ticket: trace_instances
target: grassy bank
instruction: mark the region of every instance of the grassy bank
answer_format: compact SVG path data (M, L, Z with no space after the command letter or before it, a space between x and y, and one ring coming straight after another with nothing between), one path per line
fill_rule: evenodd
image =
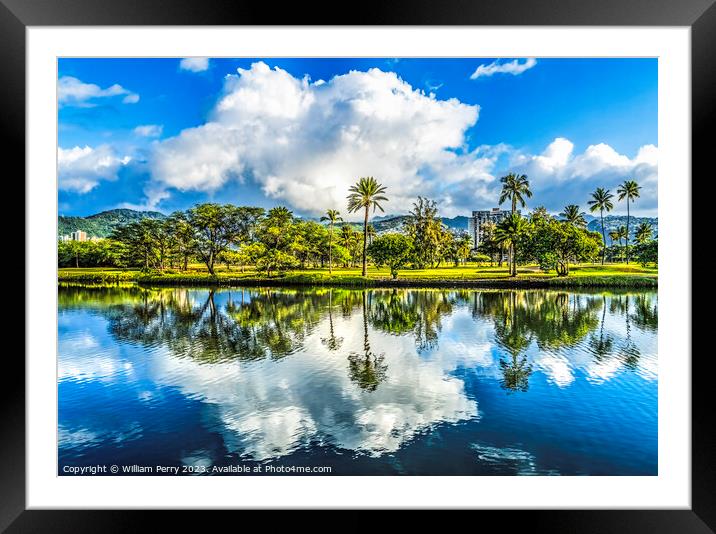
M506 267L475 266L445 267L430 269L401 271L397 280L392 280L387 269L370 268L367 277L362 277L359 269L334 269L333 274L329 274L327 269L315 269L294 271L269 277L248 269L243 272L236 270L218 269L216 276L210 276L206 270L197 265L184 272L145 273L132 269L59 269L58 278L60 282L95 283L119 283L132 281L143 285L188 286L200 285L233 286L322 285L356 287L486 287L509 288L552 287L657 288L657 269L641 267L637 264L611 264L605 265L581 265L572 267L569 277L557 277L554 272L542 272L535 266L523 266L516 278L510 277Z

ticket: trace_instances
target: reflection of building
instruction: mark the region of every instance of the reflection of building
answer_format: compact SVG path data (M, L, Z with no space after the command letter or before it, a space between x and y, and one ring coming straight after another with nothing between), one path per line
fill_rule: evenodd
M83 231L79 230L76 231L71 233L69 238L73 241L86 241L87 239L87 233Z
M497 224L510 215L511 211L498 208L492 208L492 210L483 210L473 211L471 217L468 222L468 231L472 244L473 250L476 250L483 240L484 230L484 223L491 222Z

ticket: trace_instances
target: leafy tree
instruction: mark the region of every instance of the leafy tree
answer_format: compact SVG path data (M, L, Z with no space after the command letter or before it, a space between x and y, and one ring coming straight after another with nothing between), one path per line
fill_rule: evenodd
M462 262L463 264L470 255L471 251L471 239L468 233L463 231L456 235L450 233L451 237L449 253L450 256L453 260L456 267Z
M350 264L352 267L360 254L359 250L362 244L361 235L350 226L346 225L341 227L341 230L337 240L343 248L345 252L343 256L344 261L342 265L347 266Z
M389 233L375 239L368 249L369 253L376 265L388 265L392 278L396 279L398 275L398 270L410 262L413 255L414 248L413 243L409 237L402 234L394 233Z
M167 221L168 231L172 237L173 253L179 260L181 264L181 270L186 271L188 267L188 262L193 252L196 245L194 231L187 217L186 213L178 211L171 214Z
M619 201L626 199L627 205L627 218L625 248L626 246L626 263L629 264L629 236L630 214L630 202L634 202L640 195L640 187L635 180L625 180L625 182L618 187L617 192Z
M635 254L640 264L644 266L651 264L658 265L658 239L654 239L645 242L639 243L635 246Z
M340 216L339 210L329 209L325 216L321 217L321 221L329 221L329 273L332 273L332 258L333 236L333 231L335 223L343 220Z
M578 205L572 204L565 206L564 210L559 216L563 218L567 222L572 225L579 228L587 228L587 223L585 217L585 213L580 212Z
M214 265L221 253L228 249L230 245L239 243L249 235L251 229L252 217L248 215L246 211L231 205L221 205L213 203L204 203L196 206L188 211L188 221L194 231L195 249L197 255L206 266L211 276L215 275Z
M593 212L599 211L600 215L602 231L603 246L602 257L602 265L604 264L606 249L606 239L604 221L604 211L610 212L613 208L612 200L613 196L610 191L600 187L595 190L592 194L592 199L588 203L590 207L590 211Z
M651 238L653 233L653 229L652 225L646 222L641 222L637 227L635 231L635 238L638 244L642 244L648 242Z
M260 223L256 231L256 240L261 243L269 250L280 250L286 252L290 250L293 239L293 225L294 221L293 212L282 206L271 208L267 213L267 216Z
M545 270L554 269L559 276L567 276L569 272L569 261L592 261L600 252L600 241L599 234L575 226L565 221L559 221L552 218L534 221L529 228L523 245L527 253Z
M364 213L363 260L362 275L367 277L367 260L368 224L369 210L372 206L374 213L376 208L384 211L380 203L389 201L384 195L386 188L380 184L372 177L360 178L356 184L350 187L348 197L348 210L352 213L357 212L364 208Z
M298 267L300 262L292 255L280 250L274 249L268 249L256 259L256 269L260 271L265 271L268 276L271 276L272 272L279 272Z
M499 254L498 263L501 267L503 251L502 245L495 240L496 223L492 221L486 221L482 227L482 238L478 248L478 252L487 256L489 256L491 264L494 262L494 257Z
M527 221L518 214L513 213L498 224L495 233L495 239L497 243L501 243L510 247L511 253L511 266L510 270L513 277L517 276L516 259L516 244L520 238L524 235L527 228Z
M155 269L162 270L169 251L169 229L165 222L155 219L145 218L114 229L110 238L123 244L127 263L133 265L142 265L144 270Z
M438 216L437 202L419 196L404 222L404 229L414 243L415 257L415 267L422 269L429 265L433 266L440 256L441 241L445 239L442 234L443 226Z

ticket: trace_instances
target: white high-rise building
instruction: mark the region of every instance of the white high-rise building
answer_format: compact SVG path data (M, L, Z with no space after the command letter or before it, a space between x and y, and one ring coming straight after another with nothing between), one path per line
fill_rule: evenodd
M87 233L83 231L79 230L76 231L71 233L70 236L71 240L76 241L86 241L87 239Z
M486 222L491 222L497 224L506 218L511 214L511 210L502 210L498 207L487 210L483 210L473 211L471 217L468 222L468 232L470 236L472 244L472 249L476 250L482 241L484 232L483 227ZM518 209L517 213L520 213Z

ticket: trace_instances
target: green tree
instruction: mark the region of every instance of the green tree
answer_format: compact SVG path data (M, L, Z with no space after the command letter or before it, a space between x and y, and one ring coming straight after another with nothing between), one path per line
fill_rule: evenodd
M496 223L493 221L487 221L482 226L481 230L482 234L482 238L478 247L478 252L485 255L489 256L491 265L494 263L495 256L498 255L498 265L501 266L502 262L503 250L502 245L495 240Z
M384 195L386 188L380 184L372 177L359 178L359 181L349 189L350 193L348 196L348 210L352 213L357 212L364 208L363 260L362 275L367 277L367 260L368 224L369 211L372 206L374 213L376 208L384 211L380 203L389 201Z
M646 222L641 222L637 227L635 231L635 239L639 245L648 242L651 238L653 233L653 229L652 225Z
M526 175L518 175L513 172L501 178L502 188L499 199L500 206L507 200L511 200L511 213L515 214L518 202L522 208L526 206L525 197L532 198L532 193L530 189L529 182Z
M332 256L333 238L333 234L334 226L336 222L343 221L338 210L328 209L325 216L321 217L321 221L329 221L329 273L333 274L332 273Z
M565 207L563 212L558 215L570 224L576 227L581 228L586 228L587 224L584 213L580 212L579 205L570 204Z
M501 221L497 226L495 233L495 239L497 243L501 243L510 247L511 253L511 265L510 270L513 277L517 276L516 259L516 244L526 231L527 225L527 221L515 212Z
M638 243L635 248L635 254L638 259L639 263L645 266L651 263L658 265L658 239L653 239L642 243Z
M630 202L634 202L640 195L640 187L635 180L626 180L618 187L617 192L619 201L626 199L627 205L627 218L625 246L626 250L626 263L629 264L629 245L630 207Z
M415 267L422 269L428 266L433 266L440 256L441 241L445 237L442 235L443 225L438 216L438 209L435 201L419 196L413 204L413 207L403 223L404 230L413 241L415 250Z
M613 196L610 191L600 187L595 190L592 194L592 199L588 201L590 207L590 211L593 212L600 211L600 216L603 242L602 259L602 265L604 264L606 251L606 240L604 220L604 211L610 212L613 208L612 200Z
M466 232L461 232L453 239L454 247L454 257L455 265L456 267L462 262L463 264L470 255L471 249L471 240L469 234Z
M396 279L398 275L398 270L406 265L412 258L414 249L412 240L407 236L396 233L389 233L376 238L368 248L368 252L376 265L388 265L392 278Z
M195 247L196 254L206 266L211 276L215 275L214 265L221 253L228 249L231 244L237 244L247 237L250 230L249 226L251 221L241 209L231 205L221 205L213 203L205 203L196 206L188 211L188 221L194 231Z
M194 235L194 231L188 220L186 213L178 211L171 214L167 221L169 234L172 236L173 252L180 261L181 270L186 271L188 267L188 262L194 250L196 244Z
M619 244L617 250L613 253L612 261L617 260L622 261L624 257L624 248L621 241L627 237L627 231L625 226L622 225L617 228L609 232L609 236L612 241L613 246L615 241Z
M564 220L559 221L552 218L541 219L531 223L524 245L527 255L538 262L541 268L545 270L554 269L558 276L569 276L569 262L591 261L596 258L599 253L601 244L598 233L591 232L573 225Z
M511 202L511 214L514 218L518 202L522 208L526 206L525 197L531 198L532 194L528 180L526 175L518 175L513 172L501 178L502 188L499 199L499 205L503 204L508 198ZM514 242L509 240L504 243L509 242L510 262L512 264L514 273L513 276L516 276L516 266Z

